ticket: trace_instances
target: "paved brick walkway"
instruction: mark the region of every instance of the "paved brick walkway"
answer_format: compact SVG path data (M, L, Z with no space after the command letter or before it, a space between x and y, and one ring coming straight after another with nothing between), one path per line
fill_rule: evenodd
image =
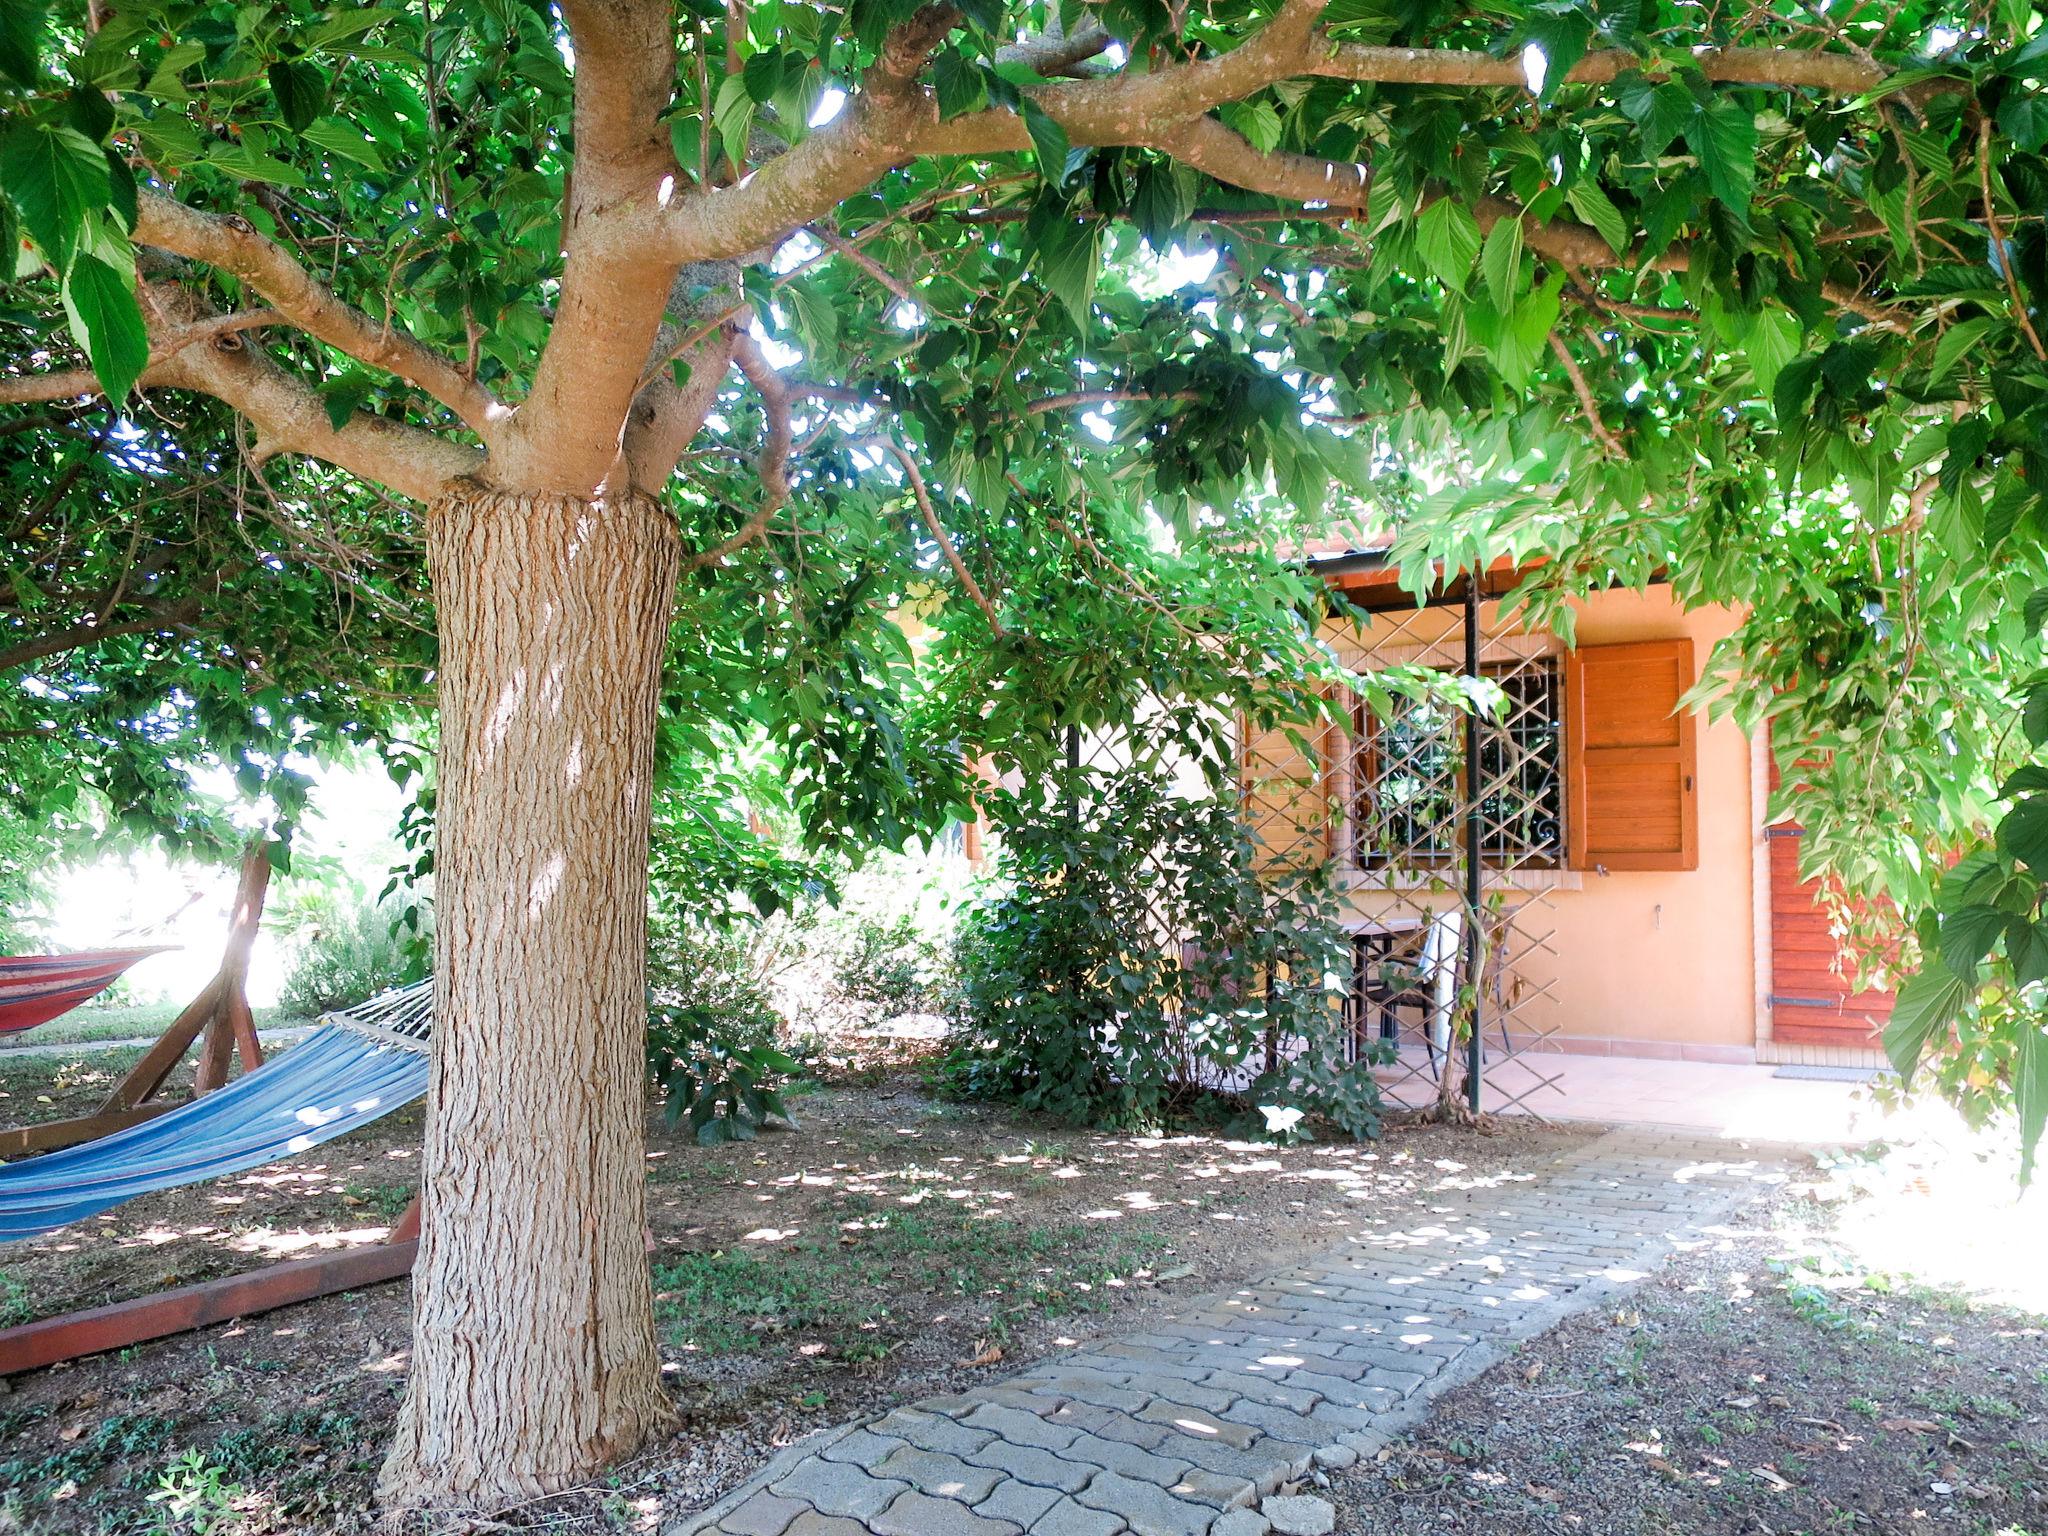
M1714 1223L1779 1174L1775 1163L1680 1135L1616 1130L1555 1160L1547 1176L1485 1192L1448 1224L1351 1235L1327 1255L1231 1293L1203 1299L1142 1333L1053 1358L997 1385L919 1403L803 1442L711 1509L668 1527L670 1536L1121 1536L1262 1536L1269 1524L1252 1505L1314 1462L1345 1466L1405 1429L1436 1394L1485 1370L1511 1346L1635 1279L1688 1235Z

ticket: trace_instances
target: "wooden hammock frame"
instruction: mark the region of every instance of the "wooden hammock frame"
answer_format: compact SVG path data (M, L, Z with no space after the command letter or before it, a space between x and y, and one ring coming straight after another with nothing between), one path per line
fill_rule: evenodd
M420 1205L417 1195L381 1242L266 1266L125 1301L0 1329L0 1377L258 1314L293 1304L410 1276L418 1248ZM237 1049L245 1072L264 1060L245 993L247 966L265 902L270 866L266 845L257 843L245 852L226 951L219 972L166 1030L94 1115L0 1133L0 1157L71 1145L146 1121L176 1106L154 1097L196 1039L201 1041L192 1097L211 1092L225 1083L231 1056Z
M245 849L223 960L217 973L174 1020L93 1114L31 1126L0 1129L0 1159L69 1146L140 1124L176 1106L157 1097L171 1073L198 1039L200 1043L192 1092L195 1099L225 1084L232 1056L238 1053L244 1072L261 1065L263 1054L246 995L247 970L265 903L270 872L269 843L257 839ZM0 1370L7 1369L5 1353L0 1353Z
M64 1314L0 1330L0 1377L239 1319L305 1301L408 1277L418 1250L420 1207L417 1195L382 1242L281 1263L100 1307Z

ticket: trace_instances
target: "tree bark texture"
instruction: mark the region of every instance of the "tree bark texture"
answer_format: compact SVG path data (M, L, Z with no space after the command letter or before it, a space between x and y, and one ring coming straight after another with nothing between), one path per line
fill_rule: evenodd
M573 1484L635 1448L674 1414L661 1385L643 1233L644 984L647 858L656 702L680 554L672 518L641 495L596 500L475 491L444 498L430 509L427 537L441 633L436 1018L422 1175L424 1232L415 1274L411 1381L379 1493L396 1508L497 1506Z

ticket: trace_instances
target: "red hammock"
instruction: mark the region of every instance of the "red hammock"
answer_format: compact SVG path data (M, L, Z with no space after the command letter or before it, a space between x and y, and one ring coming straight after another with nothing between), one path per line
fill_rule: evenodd
M112 984L124 971L139 960L174 946L99 950L47 956L0 957L0 1035L26 1030L70 1011Z

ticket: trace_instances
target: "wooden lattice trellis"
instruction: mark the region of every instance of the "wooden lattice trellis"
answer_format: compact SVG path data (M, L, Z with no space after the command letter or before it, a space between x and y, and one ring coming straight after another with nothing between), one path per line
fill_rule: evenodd
M1379 1070L1384 1094L1395 1105L1420 1109L1462 1095L1474 1109L1539 1112L1544 1094L1563 1091L1543 1047L1560 1029L1556 993L1559 959L1549 890L1565 856L1562 658L1555 640L1514 628L1455 595L1448 603L1376 613L1365 624L1333 624L1324 635L1346 667L1362 674L1410 667L1439 674L1482 706L1473 712L1442 696L1397 697L1391 712L1374 713L1360 700L1339 700L1342 726L1248 729L1244 741L1243 786L1246 813L1275 869L1327 858L1345 889L1347 924L1354 932L1354 973L1346 990L1353 1051L1391 1056Z

